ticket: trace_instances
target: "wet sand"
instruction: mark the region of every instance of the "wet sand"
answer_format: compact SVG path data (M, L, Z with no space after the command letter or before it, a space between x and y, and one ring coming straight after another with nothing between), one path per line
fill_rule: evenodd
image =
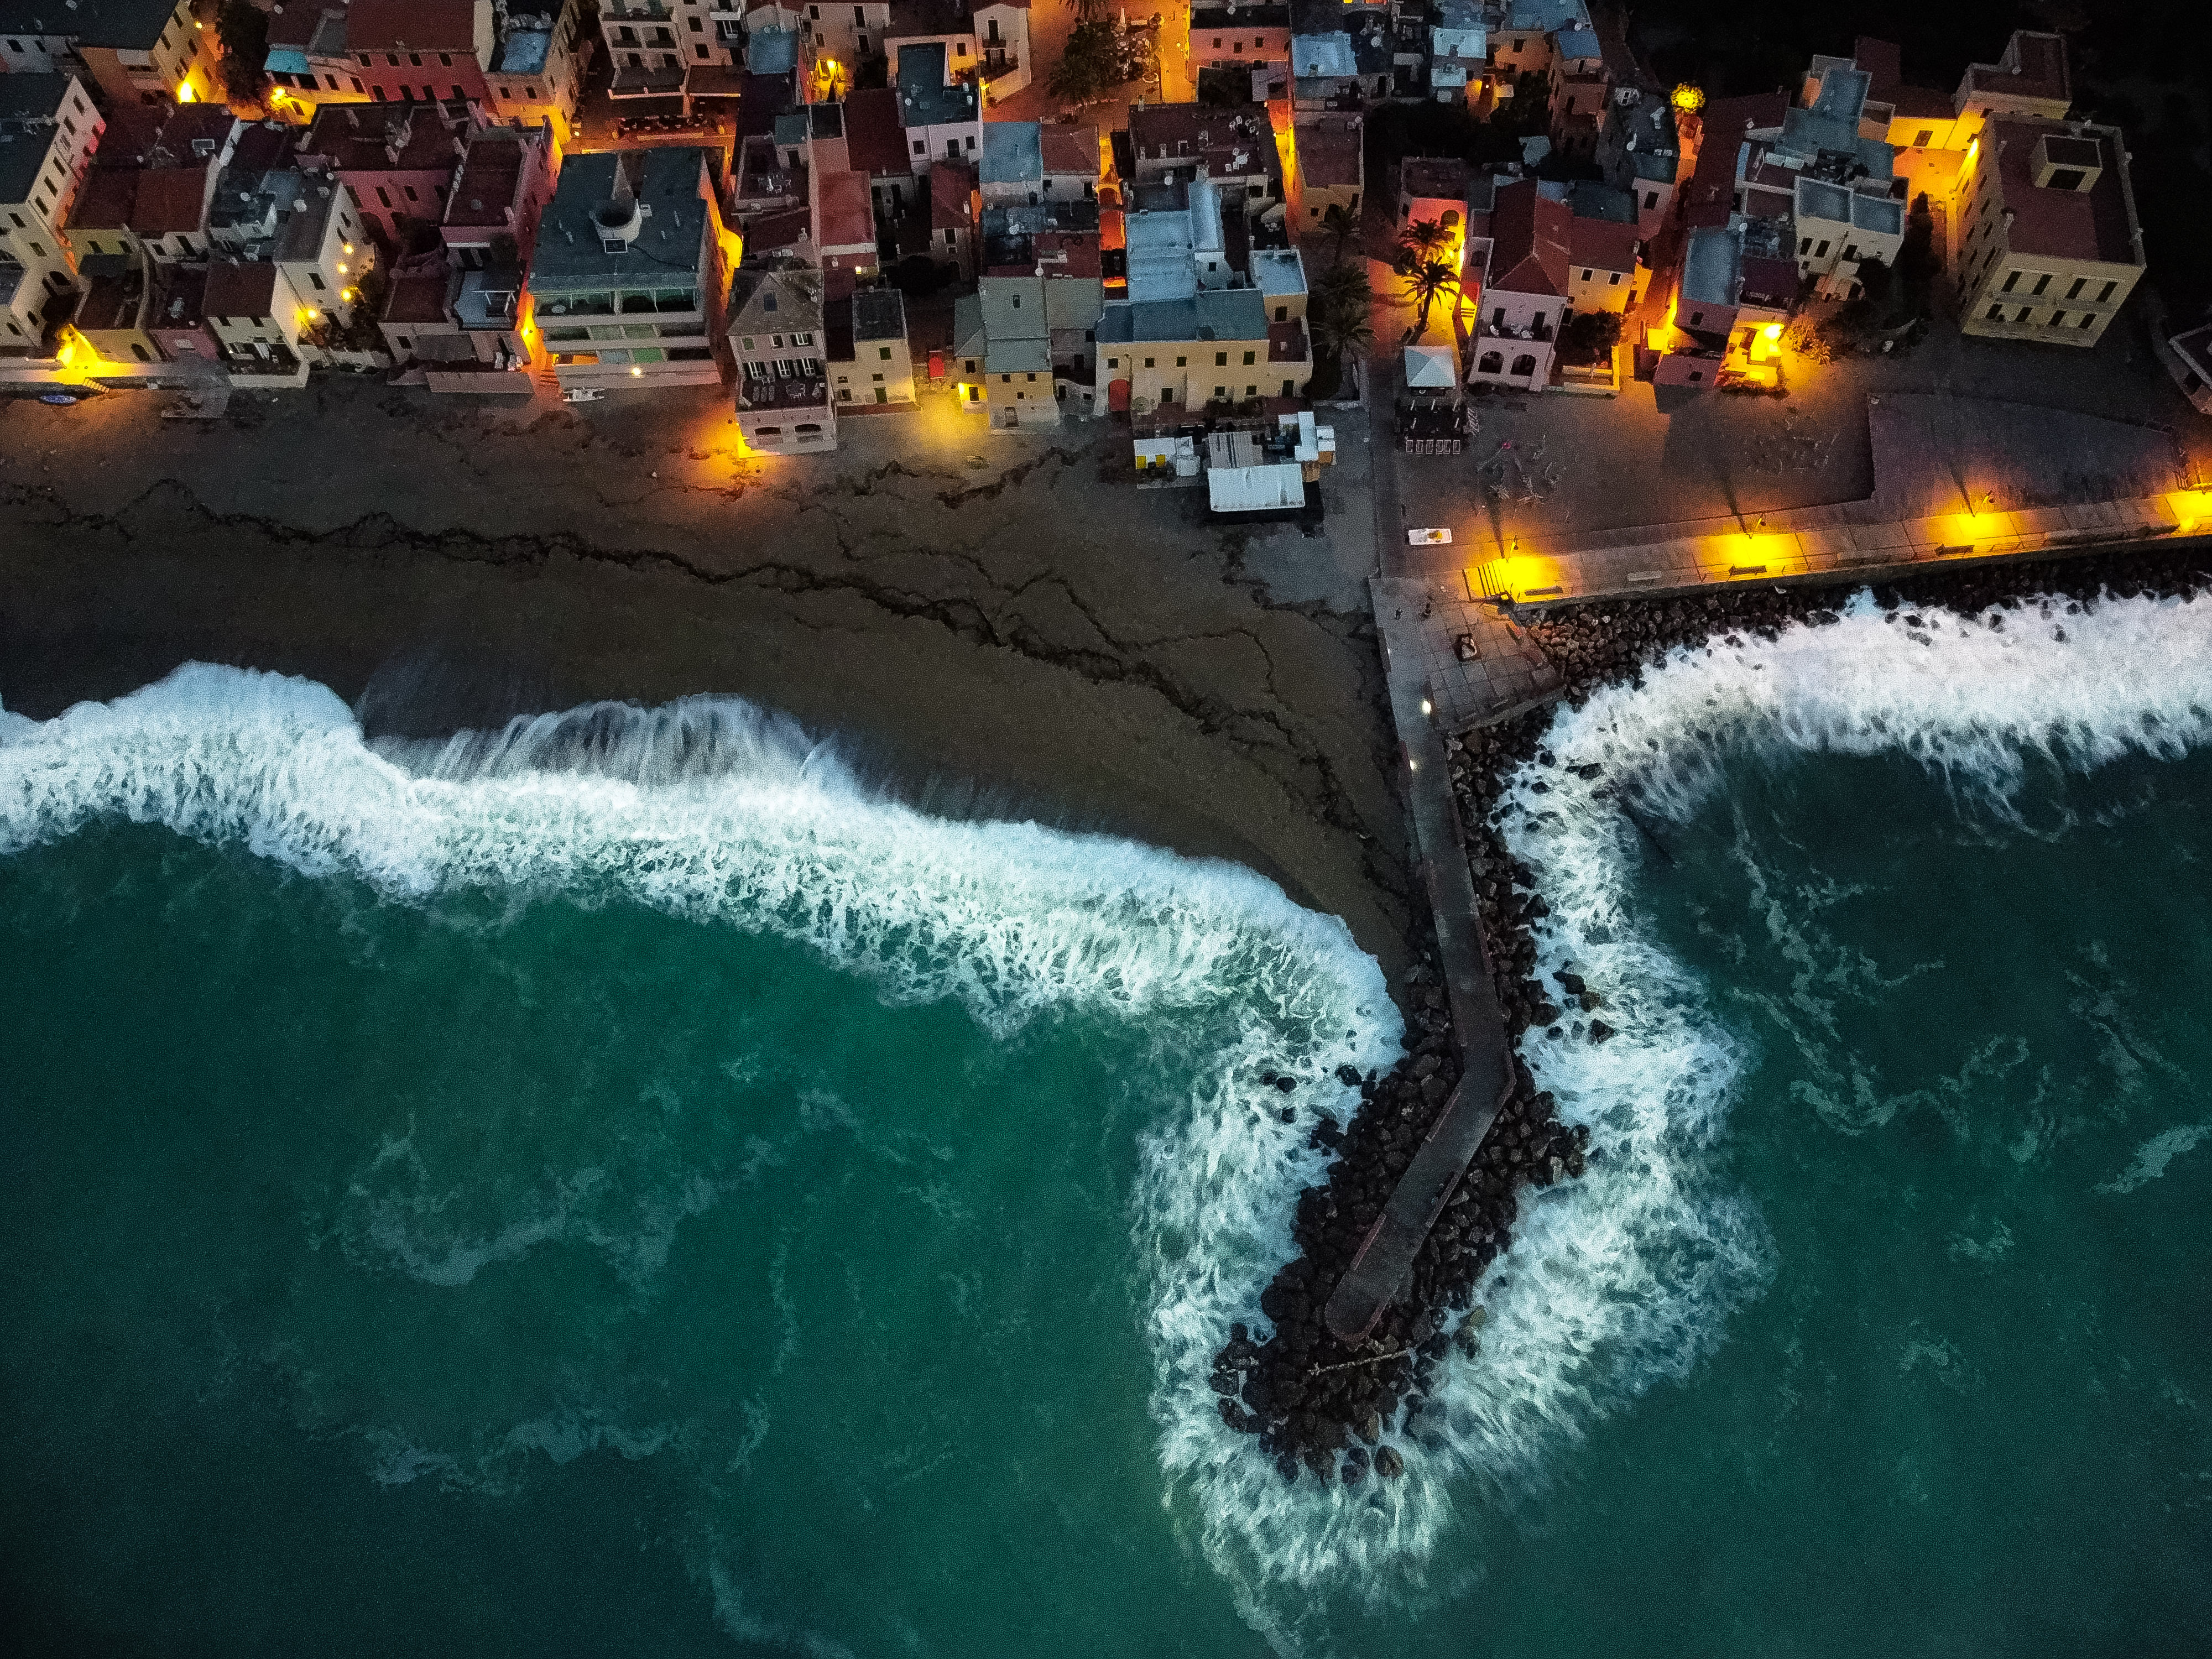
M1312 539L1287 526L1238 535L1204 522L1195 491L1136 492L1115 470L1105 423L1073 423L1049 438L995 436L934 398L916 415L849 418L838 455L798 460L744 457L723 398L686 392L619 396L586 410L472 406L364 381L332 380L288 398L240 396L218 423L163 422L157 398L118 394L72 409L0 403L0 704L33 717L128 691L195 659L313 677L353 702L370 732L427 736L604 698L653 703L697 692L733 693L790 713L887 787L936 811L1038 818L1249 864L1306 904L1341 915L1391 970L1406 960L1411 889L1379 662L1363 599L1373 554L1361 454L1332 478L1328 534Z

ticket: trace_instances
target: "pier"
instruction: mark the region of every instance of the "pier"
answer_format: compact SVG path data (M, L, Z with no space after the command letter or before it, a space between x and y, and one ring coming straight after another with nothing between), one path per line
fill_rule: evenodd
M1428 583L1376 576L1370 585L1401 752L1401 779L1413 822L1421 876L1434 916L1438 953L1462 1074L1323 1310L1330 1334L1350 1345L1363 1341L1399 1291L1418 1251L1498 1114L1514 1081L1512 1042L1492 977L1433 696L1446 659L1435 648L1437 615ZM1462 696L1482 697L1492 720L1539 702L1556 692L1557 678L1508 623L1470 609L1468 617L1445 617L1478 631L1473 658L1448 653Z

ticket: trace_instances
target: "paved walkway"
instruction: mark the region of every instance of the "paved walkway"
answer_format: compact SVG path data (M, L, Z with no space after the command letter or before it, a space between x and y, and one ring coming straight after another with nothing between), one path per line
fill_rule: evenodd
M1511 1040L1496 994L1477 916L1475 894L1452 792L1442 731L1429 712L1433 702L1422 648L1425 623L1407 601L1424 590L1422 584L1378 577L1370 583L1423 879L1430 898L1454 1030L1462 1052L1462 1076L1323 1310L1328 1327L1341 1341L1362 1342L1401 1289L1416 1253L1495 1118L1513 1082ZM1394 451L1375 456L1378 498Z
M1743 581L1869 578L1964 559L2021 557L2212 532L2212 492L2187 487L2185 460L2169 433L2010 404L1908 395L1869 399L1875 489L1865 500L1762 514L1745 514L1586 535L1564 544L1519 539L1458 561L1469 596L1536 604L1615 595L1678 592Z
M1398 578L1380 580L1372 586L1378 616L1387 602L1402 654L1423 684L1435 724L1447 733L1509 719L1559 695L1562 678L1519 625L1496 605L1471 599L1462 581Z

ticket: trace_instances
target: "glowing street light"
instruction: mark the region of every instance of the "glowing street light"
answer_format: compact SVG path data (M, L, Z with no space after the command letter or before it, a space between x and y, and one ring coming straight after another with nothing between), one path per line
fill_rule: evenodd
M1695 113L1702 110L1705 102L1705 95L1701 88L1686 82L1676 85L1670 96L1670 101L1674 108L1683 113Z

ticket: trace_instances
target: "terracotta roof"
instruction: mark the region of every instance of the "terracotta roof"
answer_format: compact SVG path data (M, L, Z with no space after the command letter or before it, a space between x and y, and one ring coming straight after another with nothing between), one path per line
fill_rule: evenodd
M817 183L818 223L815 232L817 247L827 249L866 244L873 246L875 236L869 181L866 176L854 172L823 173Z
M744 258L748 263L774 252L799 246L810 237L811 226L810 210L804 207L795 207L783 210L762 214L751 219L743 228Z
M203 302L205 315L216 318L268 318L273 315L272 302L276 270L275 264L264 261L216 260L210 263Z
M1569 246L1573 266L1605 271L1633 272L1638 240L1636 224L1577 216L1571 219Z
M354 52L400 49L475 52L476 0L352 0L347 15L347 44Z
M888 87L854 91L844 101L844 133L852 168L874 178L911 175L908 145L900 118L898 94Z
M145 237L200 231L204 222L207 168L198 167L146 170L139 177L129 224L131 230Z
M1099 243L1096 234L1047 231L1038 233L1033 240L1034 261L1047 276L1098 278L1102 273Z
M972 173L963 166L946 161L935 162L929 174L933 229L973 228L973 192L976 185Z
M1492 244L1488 288L1512 293L1565 297L1569 291L1570 241L1574 221L1566 204L1540 197L1535 179L1523 179L1496 191L1490 221Z
M1051 124L1042 128L1042 166L1048 174L1079 173L1094 178L1100 171L1100 152L1097 129L1094 126L1069 127Z

